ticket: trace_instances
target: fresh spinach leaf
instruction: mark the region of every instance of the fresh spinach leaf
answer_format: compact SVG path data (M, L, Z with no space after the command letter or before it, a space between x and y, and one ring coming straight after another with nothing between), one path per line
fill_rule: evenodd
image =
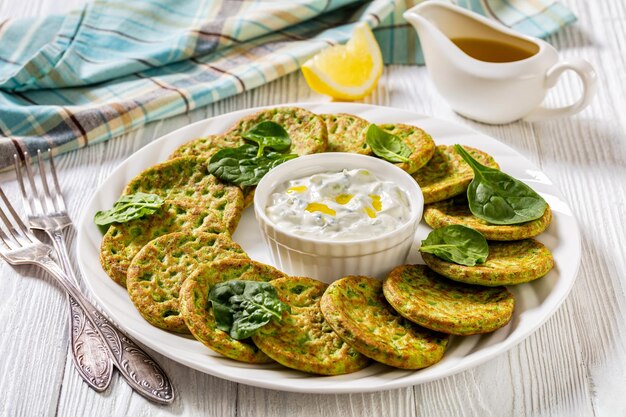
M258 157L259 146L249 144L245 144L237 148L226 148L222 149L212 156L209 162L208 172L225 182L242 186L252 186L257 185L263 176L273 168L286 161L297 157L299 155L281 153L269 151Z
M258 151L257 156L263 155L265 148L269 148L281 152L287 151L292 144L287 131L280 125L271 121L263 121L254 126L249 130L243 133L242 137L247 140L258 144Z
M410 148L398 137L387 132L374 124L371 124L368 129L366 135L366 142L371 148L374 154L390 162L409 162L408 158L412 152Z
M232 280L220 283L211 288L209 295L217 328L227 333L233 338L239 340L249 338L256 330L270 322L272 318L280 320L284 311L290 312L290 306L279 300L276 290L272 285L266 282L238 280Z
M445 227L433 230L421 244L419 251L432 254L446 261L468 266L474 266L478 263L484 263L489 253L488 245L484 236L479 232L471 228L460 225L450 225Z
M209 159L208 172L224 182L239 185L239 183L249 181L249 177L244 178L240 166L240 162L244 160L251 160L257 157L258 146L246 144L236 148L225 148L218 151Z
M122 223L148 215L153 214L163 205L164 201L159 195L144 193L135 193L137 194L122 195L110 210L95 212L94 221L98 226L106 226L115 223Z
M477 217L493 224L502 225L509 225L527 222L540 218L544 213L547 207L546 201L530 187L522 182L496 169L484 166L475 160L467 151L457 144L455 149L474 171L474 178L468 187L467 194L470 211Z

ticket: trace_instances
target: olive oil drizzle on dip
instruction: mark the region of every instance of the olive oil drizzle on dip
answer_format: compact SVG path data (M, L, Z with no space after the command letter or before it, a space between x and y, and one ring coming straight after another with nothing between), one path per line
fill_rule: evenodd
M306 237L339 241L366 239L395 230L408 221L410 217L410 204L406 192L392 182L381 180L364 168L335 172L321 173L308 177L291 180L279 186L270 197L266 210L268 217L282 230Z

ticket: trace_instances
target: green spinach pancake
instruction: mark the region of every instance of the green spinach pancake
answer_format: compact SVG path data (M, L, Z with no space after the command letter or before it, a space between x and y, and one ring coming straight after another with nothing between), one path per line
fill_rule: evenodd
M511 320L515 302L513 295L503 286L487 287L465 284L452 281L436 273L424 265L405 265L394 268L383 283L383 291L386 299L396 311L409 320L426 328L444 333L464 336L492 332L505 325Z
M115 223L110 226L103 238L100 251L100 263L107 274L116 282L125 287L128 268L133 258L145 244L158 237L169 233L182 231L216 233L229 233L213 210L207 207L197 206L190 199L166 201L161 208L153 214L123 223Z
M422 253L422 258L429 267L438 273L453 280L470 284L489 286L511 285L529 282L544 276L553 268L554 262L551 252L541 243L533 239L528 239L519 241L505 242L489 242L489 255L484 263L473 266L467 266L445 261L431 254Z
M245 117L239 121L229 130L225 134L225 140L232 142L237 142L242 140L242 135L260 122L267 121L271 121L280 125L287 131L292 143L289 152L297 154L301 156L304 155L323 152L327 150L328 142L328 134L325 122L317 115L305 109L294 107L280 107L260 111L258 113Z
M219 283L232 280L267 281L286 278L285 274L270 266L247 259L234 259L230 258L214 262L200 267L183 283L180 294L180 305L182 316L193 336L207 347L227 357L238 361L250 363L268 363L273 361L256 347L249 339L243 340L233 339L228 333L218 329L214 318L209 299L209 294L212 287Z
M389 133L396 136L406 144L412 152L408 157L409 161L405 162L395 163L395 165L404 170L410 174L414 173L428 163L434 154L435 150L435 145L431 136L419 128L411 125L399 124L382 124L377 126Z
M291 306L291 312L284 312L281 322L274 320L259 329L252 337L256 345L265 353L276 361L287 367L306 372L324 375L337 375L350 373L365 368L369 363L369 359L352 348L339 337L326 322L318 304L328 285L310 278L300 277L288 277L270 282L275 288L281 301Z
M212 156L221 149L238 147L244 144L243 139L238 139L232 140L232 137L228 138L223 135L208 135L208 136L195 139L188 142L182 145L178 148L170 155L169 159L173 159L181 157L200 157L208 160Z
M122 194L132 194L140 192L156 194L167 200L191 199L198 205L211 208L227 228L231 234L235 231L243 210L243 193L239 187L224 184L207 172L207 164L204 159L195 157L182 157L163 162L145 170L130 181Z
M420 369L431 365L441 360L448 342L448 335L426 329L407 320L398 314L389 304L384 297L381 282L373 278L361 276L347 276L331 284L322 297L320 304L321 310L327 322L340 337L357 351L379 362L392 366L405 369Z
M227 141L223 135L209 135L209 136L196 139L180 146L169 158L172 159L182 157L199 157L209 161L212 156L220 150L226 148L233 148L238 147L244 144L243 138L234 142ZM247 187L242 189L243 195L243 207L244 209L252 205L253 201L255 187Z
M466 191L469 184L473 178L473 170L461 157L455 150L453 146L440 145L436 147L434 155L426 165L412 175L420 187L424 196L424 203L426 204L444 200L462 193ZM471 154L473 158L486 166L498 169L498 165L491 156L481 151L467 146L462 147Z
M190 333L180 313L179 296L182 283L201 265L217 260L231 257L242 258L248 258L240 246L224 234L216 234L197 232L176 232L161 236L151 241L142 248L132 260L128 269L127 280L127 289L131 300L139 312L148 322L157 327L174 332L185 333Z
M321 114L320 116L326 124L328 132L328 152L347 152L368 155L372 154L372 150L366 142L366 134L369 126L369 122L354 115L339 113L341 114Z
M466 196L462 195L451 199L435 203L425 206L424 213L424 219L428 225L435 229L450 225L458 224L469 227L483 234L487 240L504 241L521 240L537 236L547 229L552 219L552 213L549 205L542 216L535 220L519 224L511 225L494 225L476 217L470 211Z

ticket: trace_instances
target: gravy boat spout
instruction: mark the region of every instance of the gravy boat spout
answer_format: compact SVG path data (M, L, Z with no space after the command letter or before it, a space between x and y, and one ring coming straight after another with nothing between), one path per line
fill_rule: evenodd
M411 23L418 33L426 65L437 90L457 113L474 120L494 124L508 123L519 119L536 120L573 114L583 109L588 103L595 92L596 74L588 62L578 59L560 63L557 50L544 41L518 33L509 28L478 14L446 2L436 1L427 1L406 11L403 17ZM584 92L575 104L556 109L548 109L541 105L549 88L555 85L560 75L567 70L573 70L581 77ZM523 58L508 61L483 59L457 46L461 40L483 42L487 45L500 45L522 52ZM495 58L503 58L494 51Z

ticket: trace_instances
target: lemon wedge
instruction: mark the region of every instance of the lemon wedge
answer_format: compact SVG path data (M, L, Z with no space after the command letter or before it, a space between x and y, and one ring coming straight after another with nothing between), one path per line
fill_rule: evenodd
M337 45L324 50L305 62L302 67L302 72L309 87L316 92L327 95L340 100L355 100L367 96L375 88L383 70L383 64L381 51L372 31L365 22L356 26L351 39L344 45Z

